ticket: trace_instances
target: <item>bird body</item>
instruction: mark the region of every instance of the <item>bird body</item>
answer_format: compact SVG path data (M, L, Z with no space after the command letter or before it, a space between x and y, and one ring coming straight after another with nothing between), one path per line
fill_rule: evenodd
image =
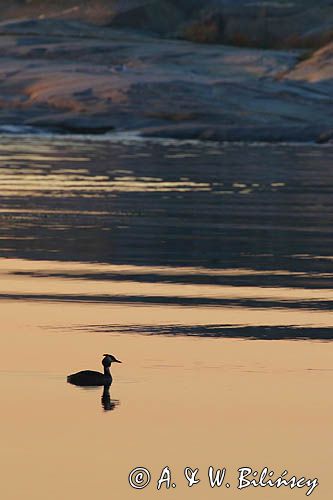
M84 370L68 376L67 381L72 384L77 385L97 386L104 385L109 385L112 383L112 379L111 372L109 375L104 373L104 374L96 371L88 370Z
M74 385L83 386L99 386L103 385L106 386L110 386L112 382L112 376L110 370L111 363L113 362L122 363L118 360L112 355L108 354L104 354L102 362L104 369L104 373L96 372L98 371L86 370L82 371L72 374L67 377L67 382Z

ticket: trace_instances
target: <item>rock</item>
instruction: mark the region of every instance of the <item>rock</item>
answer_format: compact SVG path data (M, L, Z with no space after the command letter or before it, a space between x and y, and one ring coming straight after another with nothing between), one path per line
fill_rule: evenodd
M173 2L160 0L134 1L127 3L125 8L122 1L116 3L120 5L115 5L115 12L108 24L109 25L116 28L132 28L132 29L148 31L160 34L165 34L173 32L180 23L184 21L184 14L181 8L178 8Z
M218 12L212 12L208 13L204 13L202 16L202 19L194 21L183 28L182 33L184 39L198 43L221 43L225 42L225 21L222 13Z
M320 144L328 143L332 143L333 141L333 129L332 129L319 134L319 135L316 142Z
M326 1L318 2L314 5L308 1L285 2L281 0L272 2L242 0L238 1L226 0L206 2L204 10L192 14L192 18L186 21L185 25L179 28L180 37L201 43L206 42L221 43L248 47L271 48L300 48L319 47L333 39L333 3Z
M110 122L110 117L106 116L78 116L74 113L66 113L62 114L55 114L45 115L40 117L28 118L25 121L25 125L37 128L42 128L58 132L64 132L82 134L102 134L114 130L114 126Z
M331 0L295 0L291 1L281 0L205 0L134 0L69 0L58 2L52 0L34 1L27 2L18 0L0 0L0 19L29 18L51 20L78 20L99 25L138 30L170 37L182 38L200 43L221 43L239 46L266 48L319 48L333 39L333 5Z
M257 126L238 127L200 125L177 125L161 127L148 128L141 131L142 137L152 137L169 138L181 140L204 140L220 142L266 142L270 143L283 142L297 142L301 143L308 142L318 142L318 136L324 136L324 127L312 126L273 126L269 127Z
M141 131L144 136L189 138L205 140L266 141L316 141L333 128L332 45L315 52L307 61L300 61L298 52L249 49L211 44L200 44L179 40L167 40L141 33L108 28L98 28L76 21L40 20L4 23L0 27L1 42L0 63L0 126L31 126L78 133L103 133L107 131Z
M311 83L322 83L330 85L332 84L333 76L333 43L329 43L324 47L316 51L309 54L309 57L299 63L293 70L288 72L286 76L288 79L296 81L305 81Z

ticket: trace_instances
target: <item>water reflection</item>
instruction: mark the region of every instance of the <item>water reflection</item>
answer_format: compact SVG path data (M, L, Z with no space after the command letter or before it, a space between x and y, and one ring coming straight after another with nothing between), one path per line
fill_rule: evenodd
M0 293L0 299L10 300L31 301L64 302L90 303L127 304L145 305L183 306L196 307L200 306L249 308L262 309L279 309L312 310L333 311L333 300L301 300L295 299L275 300L251 298L226 298L194 297L146 295L138 296L134 296L129 294L119 295L94 295L62 293L53 294L49 293Z
M115 409L120 403L120 401L118 400L111 400L110 393L110 386L104 386L103 393L101 398L102 406L105 411L111 411Z
M193 325L168 324L164 325L141 325L130 324L125 326L117 324L118 325L88 325L84 327L73 327L73 329L84 331L112 333L126 333L152 335L183 336L187 336L211 338L242 338L250 340L306 340L329 341L333 341L333 328L329 327L324 327L292 325L260 325L256 326L250 325L225 324Z
M207 320L204 335L234 335L255 338L312 338L331 339L329 314L333 308L332 226L333 222L333 172L330 166L333 159L333 148L304 145L300 146L269 145L263 146L209 144L103 142L59 138L0 138L0 182L3 188L0 203L1 253L15 263L11 267L5 259L1 265L0 300L94 303L138 306L200 309L208 319L208 309L239 310L243 321ZM263 311L288 313L281 322L276 318L274 332L261 316ZM326 314L325 320L306 321L297 314ZM257 311L256 325L249 320L248 311ZM219 326L213 332L210 323ZM185 334L198 334L190 329Z
M332 199L333 187L332 152L326 148L313 157L311 148L298 148L299 155L289 147L243 148L216 146L142 146L75 143L42 140L34 144L20 138L3 145L0 180L14 174L0 199L1 238L0 285L2 320L2 368L9 373L1 376L3 404L2 471L5 478L3 498L21 498L25 484L30 486L32 498L63 498L64 491L75 490L79 498L94 498L106 476L119 498L129 498L128 472L143 461L159 472L167 456L173 471L183 471L189 457L200 467L219 463L224 449L227 469L236 471L241 463L262 464L265 457L273 459L276 467L320 477L323 498L330 498L331 429L332 345L332 319ZM66 386L62 377L76 355L78 364L103 352L106 344L115 352L126 352L126 364L119 374L122 406L110 423L109 412L115 410L120 401L111 398L109 385L91 389ZM33 175L36 168L46 175L27 186L19 181L20 169ZM106 191L97 178L108 176L119 190ZM136 177L128 192L115 177ZM18 365L36 374L32 377L14 377ZM170 182L169 191L158 190L159 181L143 180L143 176ZM186 182L190 190L181 193L172 183ZM308 339L312 342L271 341L272 339ZM225 338L270 339L261 343ZM77 189L70 189L76 174L80 176ZM201 184L210 184L210 191L194 188ZM304 435L311 453L304 453ZM153 487L144 496L156 498ZM153 190L145 190L144 182L155 185ZM110 444L120 453L110 455ZM55 470L60 473L49 488ZM220 429L210 437L207 429ZM28 153L39 158L17 157ZM84 189L90 181L96 189ZM186 499L186 487L178 496ZM76 156L90 161L74 162ZM17 470L23 475L19 485Z
M111 399L110 390L111 383L110 385L105 385L103 386L103 390L101 398L101 404L104 411L112 411L116 409L120 404L120 401L116 399ZM78 384L72 384L79 388L83 390L92 391L99 391L99 387L95 386L81 386Z
M75 263L37 262L10 259L1 263L0 274L3 278L3 284L0 283L0 298L5 299L66 302L105 303L115 304L120 303L150 305L211 307L216 306L259 309L264 308L277 309L331 311L333 306L332 274L320 272L309 274L284 270L259 271L254 269L210 269L195 267L163 267Z
M330 264L321 262L316 258L328 256L333 243L332 231L333 213L332 208L333 174L330 168L333 158L333 148L319 148L315 146L251 146L188 144L113 143L58 139L0 138L0 183L2 187L0 206L0 220L5 240L0 241L3 255L28 258L108 262L115 264L194 266L209 268L250 268L259 271L282 271L303 273L306 286L311 282L311 274L330 269Z

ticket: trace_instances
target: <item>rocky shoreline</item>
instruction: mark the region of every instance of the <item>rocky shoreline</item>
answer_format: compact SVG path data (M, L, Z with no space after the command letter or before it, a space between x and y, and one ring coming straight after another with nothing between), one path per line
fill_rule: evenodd
M323 143L333 140L333 42L329 43L320 49L305 53L303 49L273 50L191 42L184 40L165 38L152 33L111 26L97 26L80 20L47 18L4 21L0 24L0 126L30 126L63 133L103 133L111 131L136 131L146 137L164 137L224 141L305 142L312 141Z

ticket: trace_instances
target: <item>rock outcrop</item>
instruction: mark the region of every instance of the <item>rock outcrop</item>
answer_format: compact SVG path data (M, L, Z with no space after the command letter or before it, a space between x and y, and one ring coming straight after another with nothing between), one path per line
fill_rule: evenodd
M0 126L33 126L68 132L138 131L147 136L186 138L208 140L286 141L331 140L333 127L333 63L333 45L329 44L314 52L282 51L234 47L216 44L200 44L182 40L172 40L137 31L104 27L71 20L49 18L4 22L0 24L1 43L0 50ZM220 19L215 26L212 18L206 18L212 36L218 32ZM137 1L138 8L144 3Z
M75 19L99 25L140 30L168 37L181 38L201 43L222 43L240 46L264 48L318 48L333 40L333 4L331 0L292 0L204 0L131 0L60 0L56 2L52 0L0 0L0 19L27 18L62 19Z

